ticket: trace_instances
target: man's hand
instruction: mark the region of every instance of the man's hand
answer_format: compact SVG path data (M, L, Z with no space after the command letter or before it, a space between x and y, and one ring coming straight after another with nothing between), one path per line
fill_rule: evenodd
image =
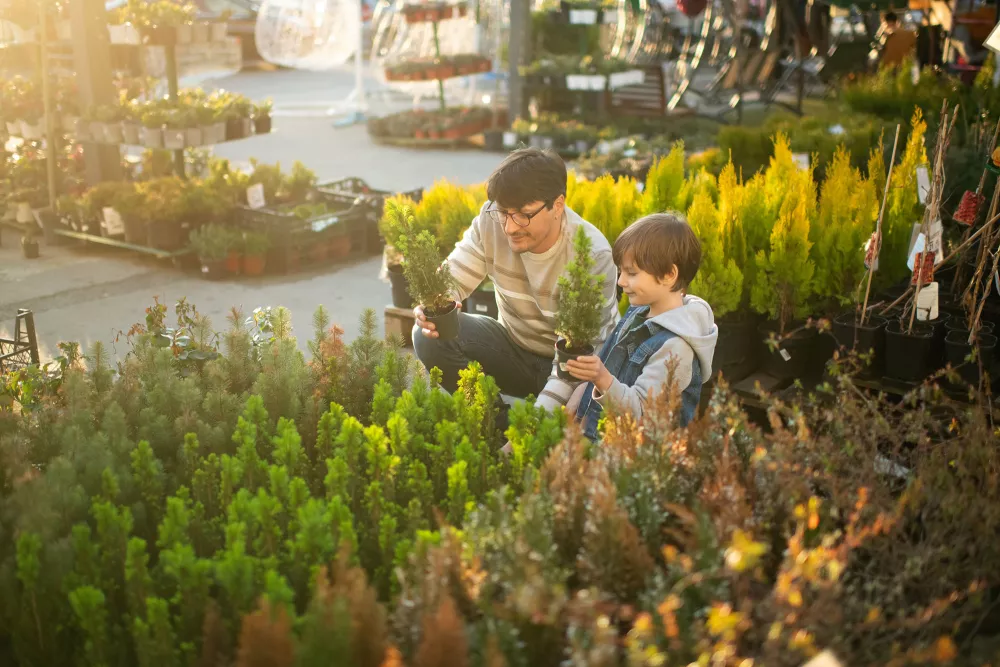
M602 362L599 357L591 355L589 356L581 356L574 360L570 360L566 362L567 371L575 378L582 381L594 383L595 387L602 393L606 392L610 387L613 381L613 378Z
M427 320L422 305L417 305L413 311L416 325L420 327L423 335L429 338L439 338L439 333L435 330L435 325ZM461 302L456 301L456 307L460 312L461 308Z

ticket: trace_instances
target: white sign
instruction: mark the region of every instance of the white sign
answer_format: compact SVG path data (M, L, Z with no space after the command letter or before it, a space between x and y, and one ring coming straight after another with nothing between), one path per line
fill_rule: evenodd
M569 12L569 20L570 24L579 25L591 25L597 23L597 10L593 9L571 9Z
M104 220L103 226L108 236L124 234L124 222L120 214L113 207L103 207L102 211Z
M810 155L803 153L797 153L792 155L793 159L799 168L806 171L809 171L811 167L810 162Z
M566 75L566 85L569 90L589 90L590 86L589 79L590 77L586 75Z
M910 251L907 261L907 265L911 272L914 271L915 258L917 253L923 252L926 244L926 239L923 233L919 233L917 238Z
M781 348L779 351L782 358L785 362L787 362L791 360L791 356L789 352L785 348Z
M264 207L266 203L263 184L259 183L249 187L246 192L248 204L251 209L259 209Z
M602 20L604 24L613 24L618 22L618 11L615 9L607 9L609 10L604 10Z
M998 23L987 38L983 43L983 46L990 49L996 53L1000 54L1000 23Z
M916 171L918 195L920 203L925 205L931 184L927 167L922 165L917 167Z
M928 234L927 249L935 253L935 266L939 265L944 260L943 251L943 228L942 221L939 219L932 222L928 225Z
M313 232L319 232L339 222L339 216L327 216L311 222L310 227Z
M516 146L517 142L517 134L513 132L503 132L503 146L506 148L512 148Z
M641 70L630 70L628 71L611 73L609 79L610 88L615 89L626 86L633 85L642 85L645 81L645 73Z
M921 289L916 302L916 316L919 321L932 321L937 319L939 314L938 306L939 302L939 294L938 283L932 282Z

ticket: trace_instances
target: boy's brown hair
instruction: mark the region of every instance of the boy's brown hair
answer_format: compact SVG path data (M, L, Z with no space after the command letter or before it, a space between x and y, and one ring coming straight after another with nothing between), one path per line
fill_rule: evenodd
M619 268L627 257L639 269L659 278L667 276L676 265L678 273L677 279L672 291L680 291L686 289L697 273L701 259L700 241L682 214L675 212L649 214L629 226L617 237L613 247L613 260Z

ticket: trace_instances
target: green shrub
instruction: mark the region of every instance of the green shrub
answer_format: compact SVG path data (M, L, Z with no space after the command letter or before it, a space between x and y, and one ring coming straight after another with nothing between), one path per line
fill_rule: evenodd
M600 334L604 303L603 288L605 276L594 273L595 263L592 252L592 242L585 229L580 225L574 237L573 258L567 265L563 275L559 277L558 286L559 292L556 331L566 342L566 349L570 351L582 351L594 342Z

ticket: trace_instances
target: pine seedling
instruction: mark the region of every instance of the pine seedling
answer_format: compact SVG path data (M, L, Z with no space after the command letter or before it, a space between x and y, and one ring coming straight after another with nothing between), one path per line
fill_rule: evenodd
M566 351L581 352L587 350L600 334L604 302L603 289L605 276L594 274L595 261L592 252L592 242L584 229L579 227L574 237L574 257L567 265L564 275L559 278L558 285L559 292L556 333L566 340Z

